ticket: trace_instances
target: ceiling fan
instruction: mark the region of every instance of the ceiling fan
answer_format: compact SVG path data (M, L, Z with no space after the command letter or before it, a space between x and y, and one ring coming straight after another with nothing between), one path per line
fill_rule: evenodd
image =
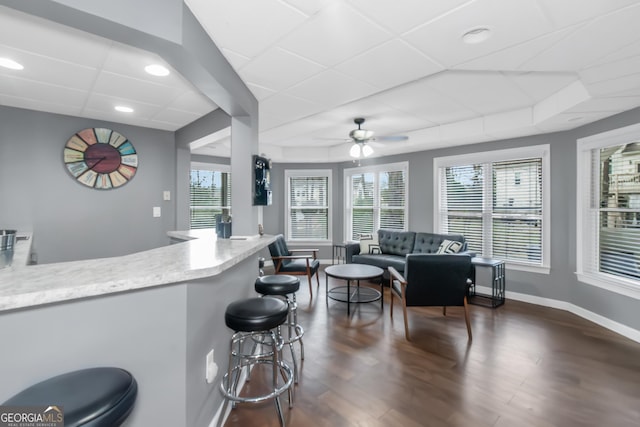
M373 131L362 129L361 125L365 122L364 118L359 117L354 119L354 123L359 127L349 132L350 142L354 142L350 150L350 156L356 158L367 157L374 153L373 148L366 143L373 141L400 141L407 140L408 136L385 136L375 137Z

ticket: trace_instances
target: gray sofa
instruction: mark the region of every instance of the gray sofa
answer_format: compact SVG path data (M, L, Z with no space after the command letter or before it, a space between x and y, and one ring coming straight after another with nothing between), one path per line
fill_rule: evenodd
M464 236L455 234L440 234L424 232L401 231L381 229L377 231L379 250L371 251L374 253L360 253L360 243L355 241L346 243L346 262L351 263L366 264L380 267L386 270L390 266L392 266L403 275L406 259L406 254L417 253L433 254L437 252L444 239L463 243L463 245L459 253L462 254L472 255L467 250L467 245Z

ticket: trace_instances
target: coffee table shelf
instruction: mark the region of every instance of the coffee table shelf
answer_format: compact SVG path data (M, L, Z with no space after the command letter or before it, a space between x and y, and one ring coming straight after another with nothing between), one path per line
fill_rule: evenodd
M381 300L381 309L383 309L383 296L382 292L372 288L360 286L360 280L368 280L381 278L384 272L381 268L373 266L358 264L336 264L325 268L325 291L327 303L329 298L338 301L347 303L347 314L350 315L350 307L352 303L367 303ZM347 280L347 286L340 286L329 289L329 278ZM351 283L356 282L354 287Z

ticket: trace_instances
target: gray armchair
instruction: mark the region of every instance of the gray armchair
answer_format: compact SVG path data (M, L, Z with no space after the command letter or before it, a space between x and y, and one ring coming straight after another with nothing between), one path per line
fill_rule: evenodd
M318 249L288 249L286 242L283 235L279 234L274 242L269 245L269 249L275 270L275 274L302 275L307 276L311 297L313 296L312 285L312 276L316 275L317 285L319 288L319 281L318 272L320 263L317 259L317 255Z
M463 306L469 341L472 340L472 336L467 303L467 295L470 284L469 278L472 274L471 255L423 254L408 254L406 258L406 264L403 277L394 267L389 267L391 298L390 308L391 318L393 314L393 300L398 297L402 303L406 339L410 341L407 313L407 307L416 306L443 306L443 315L446 315L446 306Z

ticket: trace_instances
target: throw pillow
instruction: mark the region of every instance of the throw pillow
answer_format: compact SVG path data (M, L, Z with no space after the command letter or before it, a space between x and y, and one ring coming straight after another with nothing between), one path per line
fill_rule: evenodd
M379 246L377 238L377 234L360 234L360 254L371 254L376 248L379 253Z
M443 240L437 252L435 253L442 254L450 254L457 253L462 249L463 245L461 242L448 240L444 239L446 240Z

